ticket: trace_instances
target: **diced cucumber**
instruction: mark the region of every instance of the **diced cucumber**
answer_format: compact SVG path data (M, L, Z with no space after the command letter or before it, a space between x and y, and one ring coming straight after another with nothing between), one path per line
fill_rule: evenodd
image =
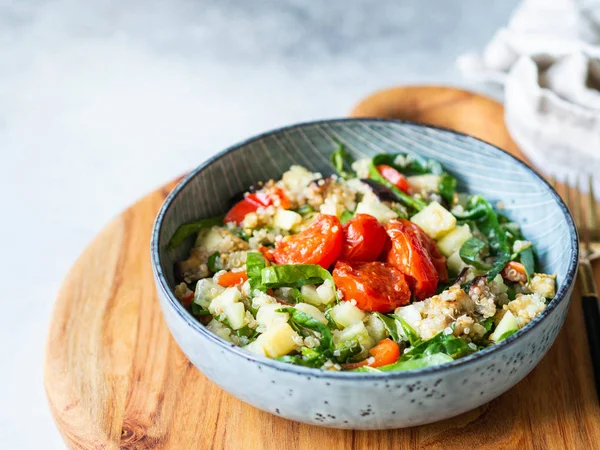
M327 279L321 285L316 288L316 291L319 297L322 305L327 305L334 301L335 297L335 287L331 280Z
M412 190L416 192L438 192L441 179L440 175L427 174L423 175L410 176L406 178Z
M275 214L273 219L273 223L275 227L288 231L301 223L303 219L301 215L293 211L289 210L282 209L278 209Z
M461 226L457 226L444 236L437 242L438 247L440 251L444 256L449 257L454 253L460 250L462 246L468 239L472 237L472 234L469 226L466 224Z
M456 225L456 218L447 210L437 202L432 202L426 207L410 219L413 223L417 224L429 236L434 239L439 239L454 228Z
M371 312L368 317L366 324L367 331L374 342L378 342L386 338L387 334L385 326L382 320L375 314Z
M208 309L211 301L219 295L224 292L225 288L219 285L211 278L206 278L198 281L196 285L194 297L194 302L199 305L204 309Z
M272 358L276 358L285 355L294 350L297 345L293 338L298 335L286 321L281 323L276 323L259 336L255 342L262 347L266 356Z
M298 310L304 313L317 320L325 325L327 325L328 322L323 312L316 307L307 303L297 303L294 307Z
M451 255L447 260L447 265L451 273L458 274L467 266L464 262L460 256L459 251L457 251Z
M245 326L245 311L244 304L240 302L235 302L237 303L227 304L223 307L223 311L227 318L232 329L237 330Z
M373 199L373 201L361 201L357 206L355 212L362 214L368 214L376 218L380 223L384 224L393 219L398 217L397 213L388 207L383 203L377 200Z
M512 332L516 332L519 328L515 317L510 311L506 311L493 333L489 337L489 339L495 342L501 341L506 334Z
M260 307L256 315L256 319L259 324L264 326L268 328L272 326L277 323L287 322L289 315L288 313L278 312L276 311L284 306L278 303L269 303L271 304L266 304Z
M313 285L305 285L300 288L300 292L302 297L305 302L318 306L322 304L320 296L318 294L316 287Z
M365 313L361 310L348 301L343 301L333 307L331 311L331 316L336 323L343 327L348 327L358 322L362 322L363 318L365 317Z
M396 309L395 314L405 320L410 326L416 330L418 330L421 320L422 320L419 308L416 304L413 304L402 307ZM398 325L398 330L401 331L402 327ZM422 306L422 303L418 304Z
M300 288L300 292L302 297L305 302L316 306L329 305L335 298L335 292L334 287L330 280L326 280L324 283L317 287L313 285L305 285Z
M365 349L369 349L373 347L374 343L373 339L371 338L365 325L361 320L360 322L356 322L352 325L342 330L338 333L334 333L334 342L336 345L336 347L340 347L343 342L347 342L356 341Z
M239 301L241 297L240 291L235 287L230 287L225 289L222 293L213 299L208 307L209 311L213 314L223 312L225 305L235 303Z

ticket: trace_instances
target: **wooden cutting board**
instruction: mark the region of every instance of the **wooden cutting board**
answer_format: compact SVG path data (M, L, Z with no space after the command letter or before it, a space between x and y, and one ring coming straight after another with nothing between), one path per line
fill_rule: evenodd
M69 447L80 449L149 449L153 448L184 449L322 449L369 448L378 449L497 448L542 449L559 448L586 449L600 447L600 411L595 393L582 314L577 290L565 324L554 345L536 369L513 389L490 403L458 417L430 425L390 431L348 431L328 429L296 423L265 413L243 403L216 387L191 365L172 339L162 318L154 287L149 255L150 234L154 218L163 200L177 182L173 181L145 197L106 226L79 258L66 278L57 298L48 338L45 363L45 385L51 409L58 427ZM502 107L493 100L457 89L436 87L407 87L379 92L360 103L351 115L390 117L415 120L452 128L475 135L520 156L504 125Z

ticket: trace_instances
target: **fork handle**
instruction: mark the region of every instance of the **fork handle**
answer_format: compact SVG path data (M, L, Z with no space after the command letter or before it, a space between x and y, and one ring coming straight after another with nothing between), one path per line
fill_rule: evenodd
M596 391L600 403L600 304L593 274L593 270L589 261L581 260L579 267L579 272L583 290L582 301L582 305L588 340L595 381Z

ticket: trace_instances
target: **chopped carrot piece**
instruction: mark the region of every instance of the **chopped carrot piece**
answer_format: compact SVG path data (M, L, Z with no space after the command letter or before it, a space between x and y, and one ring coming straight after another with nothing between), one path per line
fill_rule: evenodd
M246 271L234 272L230 271L222 274L218 277L217 282L220 286L225 287L230 287L238 285L245 282L248 278Z
M501 275L505 279L515 282L523 282L523 283L527 281L527 274L524 265L518 262L514 261L510 261L505 267L502 271Z
M379 367L395 363L400 358L400 349L397 343L388 338L381 341L368 352L373 356L360 362L345 364L342 367L347 370L355 369L364 366Z

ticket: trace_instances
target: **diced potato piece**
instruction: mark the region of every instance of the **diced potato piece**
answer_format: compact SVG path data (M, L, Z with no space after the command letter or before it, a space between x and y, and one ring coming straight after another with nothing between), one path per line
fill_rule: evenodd
M535 273L531 279L528 285L529 289L533 292L538 294L548 299L552 299L555 295L556 279L556 275L541 274Z
M224 238L220 232L218 228L210 228L201 231L198 235L196 241L196 247L199 247L208 252L213 252L218 250L223 242Z
M241 328L245 325L245 311L244 304L240 302L229 304L224 305L223 310L224 314L226 315L229 323L232 329L237 330Z
M375 343L369 334L367 329L362 321L359 321L335 334L334 335L334 341L336 345L342 342L356 340L364 349L368 349L372 348Z
M207 325L207 329L223 339L228 340L226 341L231 341L230 334L231 336L231 329L224 324L219 321L213 318Z
M198 281L196 285L194 297L194 302L199 305L203 307L204 309L208 309L211 301L219 295L224 292L225 288L219 285L211 278L206 278Z
M366 324L367 331L374 342L379 342L387 337L387 332L384 323L376 314L372 313L368 315L368 318Z
M447 265L451 273L458 274L467 266L462 259L459 254L459 251L457 251L451 255L447 260Z
M437 242L438 247L440 251L444 256L448 257L457 251L459 251L462 246L468 239L472 237L472 234L469 226L466 224L461 226L457 226L444 236Z
M398 217L397 213L388 207L383 203L379 201L363 201L357 204L355 213L368 214L376 218L380 223L384 224L393 219Z
M293 339L298 335L287 322L284 322L275 324L258 337L255 342L262 347L266 356L272 358L283 356L295 349L296 343Z
M343 301L333 307L331 311L331 316L335 322L344 327L348 327L358 322L362 322L363 318L365 317L365 313L361 310L348 301Z
M225 305L235 303L239 301L241 297L240 291L235 287L230 287L226 289L219 295L212 300L208 308L211 314L219 313L223 312Z
M293 211L289 210L282 209L278 209L274 216L273 222L274 226L284 230L290 230L301 223L303 219L301 215Z
M406 178L410 186L412 191L417 192L438 192L441 179L440 175L427 174L423 175L410 176Z
M278 303L269 303L271 304L266 304L260 307L256 315L256 319L259 324L264 326L268 328L276 324L288 321L289 313L277 312L277 310L283 308L284 306Z
M316 291L323 305L327 305L334 301L335 297L335 287L330 279L324 281L324 283L317 287Z
M488 338L496 343L502 335L510 331L515 331L519 329L517 321L514 315L510 311L506 311L493 333Z
M265 352L263 348L258 341L254 341L241 348L249 352L262 356L266 356Z
M313 318L326 325L328 322L323 312L314 306L307 303L299 303L295 305L296 309L304 313Z
M427 235L434 239L438 239L453 229L456 225L456 218L447 210L437 202L432 202L426 207L410 219L414 223L423 229Z

